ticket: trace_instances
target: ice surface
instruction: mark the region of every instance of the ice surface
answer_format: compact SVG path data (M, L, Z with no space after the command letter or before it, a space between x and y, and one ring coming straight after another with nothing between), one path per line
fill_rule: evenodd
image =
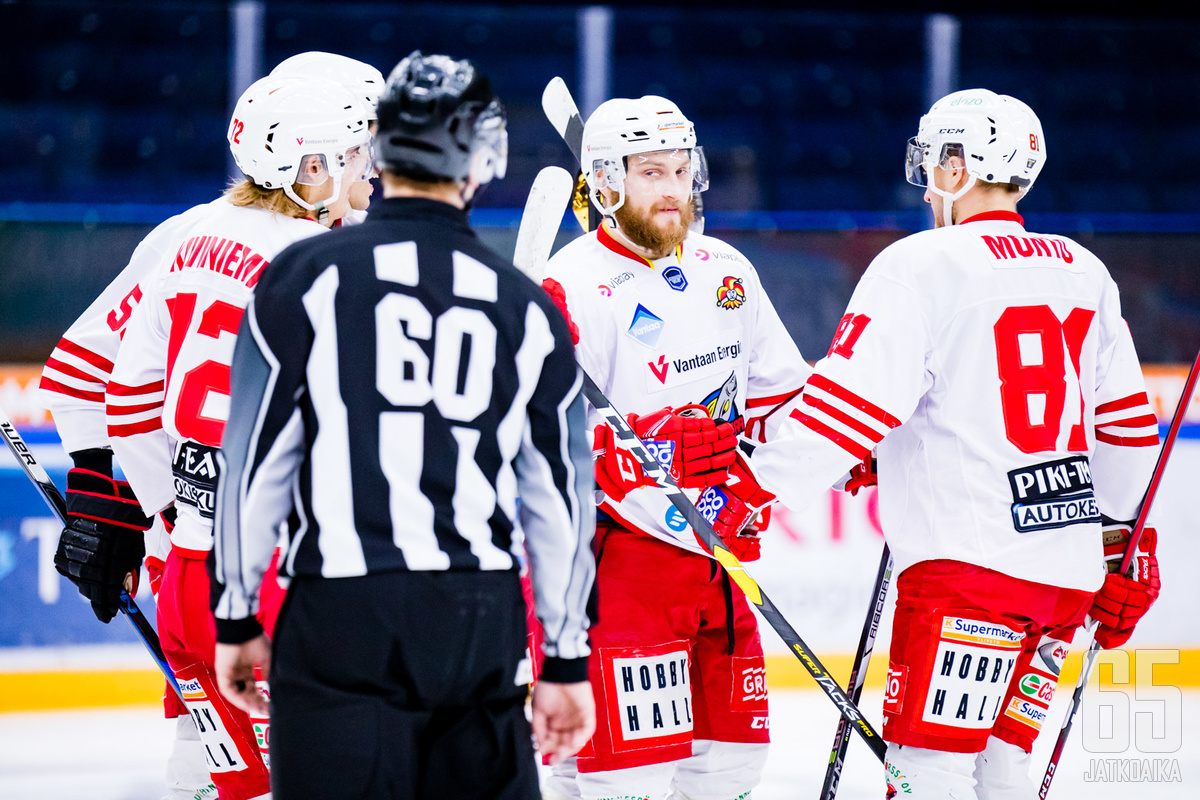
M170 747L173 724L162 719L159 709L149 707L133 709L0 714L0 799L15 800L158 800L164 793L163 770ZM1176 752L1156 753L1138 745L1154 744L1148 732L1138 739L1132 714L1155 712L1161 739L1164 703L1130 697L1128 720L1122 714L1119 701L1116 715L1102 710L1101 702L1114 694L1088 689L1083 715L1077 722L1050 794L1050 798L1100 800L1111 798L1194 798L1200 796L1200 690L1185 690L1167 717L1170 724L1181 715L1182 732ZM834 709L823 694L815 690L778 690L771 694L773 744L762 784L754 793L755 800L779 800L818 797L836 719ZM1177 759L1180 782L1136 783L1084 781L1091 758ZM883 796L882 772L870 752L855 738L849 754L839 798L880 800ZM1082 745L1085 727L1093 738L1128 726L1131 743L1126 753L1088 753ZM1052 708L1051 719L1033 754L1039 779L1071 692L1062 690ZM876 720L882 699L878 692L868 692L862 707Z

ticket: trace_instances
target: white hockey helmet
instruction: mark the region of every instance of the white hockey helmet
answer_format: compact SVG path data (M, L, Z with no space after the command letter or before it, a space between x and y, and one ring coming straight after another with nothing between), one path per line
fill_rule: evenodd
M626 158L634 154L664 151L684 151L689 154L692 176L692 192L702 192L708 188L708 171L702 148L697 146L694 124L685 117L676 104L660 96L647 95L637 99L615 98L602 103L587 120L583 133L581 158L592 200L605 216L611 216L625 204ZM599 190L609 188L617 193L616 202L605 207Z
M291 75L309 77L325 78L345 86L365 101L369 121L376 121L376 106L385 86L385 79L381 72L373 66L342 55L319 51L310 51L291 56L278 64L271 72L270 76L282 76Z
M252 84L243 94L236 105L227 135L230 149L239 168L251 181L266 189L283 189L287 196L303 208L316 212L319 221L327 214L326 201L309 204L298 195L293 185L297 183L320 185L332 177L333 191L328 200L337 199L343 182L369 178L372 170L365 103L345 87L328 79L291 76L267 76ZM313 165L315 158L322 169L301 172L302 165Z
M978 179L989 183L1009 183L1019 187L1021 196L1028 192L1044 165L1046 157L1044 137L1040 121L1030 107L1015 98L982 89L969 89L952 93L938 100L920 120L917 136L909 140L906 158L906 174L909 182L929 189L944 198L943 213L945 224L950 224L950 209L953 202L972 188ZM937 188L929 178L932 168L944 164L950 156L961 157L969 178L963 188L953 194Z

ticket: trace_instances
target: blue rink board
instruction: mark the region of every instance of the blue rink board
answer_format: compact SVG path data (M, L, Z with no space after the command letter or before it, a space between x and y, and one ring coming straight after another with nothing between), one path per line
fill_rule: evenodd
M139 642L132 627L119 617L106 625L96 619L87 602L69 581L55 573L47 578L58 583L58 598L50 602L39 595L39 540L32 532L43 520L53 518L40 494L5 449L0 455L0 647L70 645ZM58 440L52 428L21 431L30 445L56 445ZM149 619L155 620L155 611L149 592L142 591L137 601ZM50 463L48 470L53 480L62 488L65 484L66 465ZM1200 439L1200 425L1186 425L1180 431L1181 438ZM41 569L52 570L53 546L42 545L41 555L47 562ZM1165 436L1166 426L1159 429Z

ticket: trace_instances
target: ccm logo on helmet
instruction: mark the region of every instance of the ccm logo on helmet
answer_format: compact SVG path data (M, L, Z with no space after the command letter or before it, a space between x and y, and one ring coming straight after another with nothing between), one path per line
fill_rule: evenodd
M965 129L959 128L944 128L939 130L939 134L960 134L965 133Z

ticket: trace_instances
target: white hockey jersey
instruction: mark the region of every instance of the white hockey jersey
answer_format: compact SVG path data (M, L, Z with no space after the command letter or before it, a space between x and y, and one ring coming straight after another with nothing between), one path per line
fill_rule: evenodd
M780 421L770 413L798 392L811 371L781 322L750 263L740 252L716 238L690 233L673 255L650 262L623 246L603 227L564 246L549 262L545 275L563 284L571 316L581 332L577 352L579 363L622 414L647 414L668 406L705 405L714 419L731 422L739 432L761 441L771 436ZM660 491L649 487L634 490L619 504L603 496L600 509L626 526L703 553L687 523ZM600 424L593 412L590 425Z
M154 513L174 502L179 516L171 538L176 546L198 551L210 550L217 475L216 455L228 415L230 365L239 325L254 286L271 259L287 245L327 230L314 221L292 218L260 209L235 207L222 199L206 205L177 235L155 274L141 281L143 295L126 328L106 390L107 433L115 454L146 513Z
M105 416L105 392L123 335L134 308L143 296L143 281L156 273L161 263L176 251L183 232L202 214L207 206L198 206L162 222L138 245L126 266L63 335L44 367L39 385L42 400L51 413L65 450L69 452L109 446Z
M752 461L764 486L792 508L802 508L824 491L851 465L877 447L880 517L899 572L923 560L948 559L980 565L1021 579L1093 592L1103 581L1100 515L1123 521L1135 518L1157 456L1158 432L1128 328L1121 317L1117 287L1101 262L1079 244L1064 237L1028 233L1015 212L988 212L953 226L912 235L888 247L873 261L856 288L830 349L791 408L779 438L756 449Z

